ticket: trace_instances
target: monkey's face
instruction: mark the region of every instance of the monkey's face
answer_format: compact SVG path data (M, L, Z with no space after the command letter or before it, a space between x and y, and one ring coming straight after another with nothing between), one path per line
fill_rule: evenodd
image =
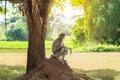
M60 36L62 40L63 38L64 40L65 36Z
M65 37L65 34L63 33L62 33L58 36L62 39L66 38Z

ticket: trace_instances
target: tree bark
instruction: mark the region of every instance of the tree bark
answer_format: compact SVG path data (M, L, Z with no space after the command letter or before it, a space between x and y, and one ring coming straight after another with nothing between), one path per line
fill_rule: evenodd
M10 2L13 3L20 3L24 1L22 0L5 0Z
M36 68L40 67L42 61L45 57L45 40L47 25L47 20L48 14L52 6L53 2L53 0L26 0L26 2L24 2L25 7L25 11L27 19L28 26L29 40L28 47L27 62L27 66L26 73L27 73L32 70Z

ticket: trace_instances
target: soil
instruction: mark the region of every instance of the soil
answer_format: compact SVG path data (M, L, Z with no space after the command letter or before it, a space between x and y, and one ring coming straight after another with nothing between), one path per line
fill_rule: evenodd
M86 75L78 73L76 73L66 64L61 63L63 62L58 61L58 59L57 59L52 56L48 59L44 59L42 64L41 67L40 67L29 72L26 77L27 80L94 80L91 78L86 76ZM23 78L19 77L14 80L23 80Z
M68 55L64 58L67 60L69 66L73 69L81 69L86 71L90 70L105 69L110 69L118 71L120 71L120 52L113 52L109 53L111 52L107 53L103 52L99 53L93 53L87 52L89 53L74 53L70 55ZM13 66L20 65L26 66L27 54L25 53L0 53L0 65L4 65L4 64L9 66ZM47 54L47 58L49 58L51 55L52 54Z

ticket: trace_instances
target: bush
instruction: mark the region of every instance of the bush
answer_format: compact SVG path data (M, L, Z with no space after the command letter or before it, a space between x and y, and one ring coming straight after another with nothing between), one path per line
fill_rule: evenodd
M5 33L6 39L8 41L16 41L14 40L24 41L28 40L28 36L27 27L25 26L27 26L25 22L21 21L23 20L22 19L18 20L14 23L11 23Z
M90 43L85 43L78 47L77 47L75 51L80 52L119 52L120 50L120 46L116 45L107 44L103 44L97 43L99 44L92 43L88 42Z

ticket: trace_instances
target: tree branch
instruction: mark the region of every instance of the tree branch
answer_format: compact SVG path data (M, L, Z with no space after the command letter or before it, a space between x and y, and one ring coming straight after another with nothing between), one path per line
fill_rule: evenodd
M20 3L24 1L22 0L8 0L9 2L14 3Z

